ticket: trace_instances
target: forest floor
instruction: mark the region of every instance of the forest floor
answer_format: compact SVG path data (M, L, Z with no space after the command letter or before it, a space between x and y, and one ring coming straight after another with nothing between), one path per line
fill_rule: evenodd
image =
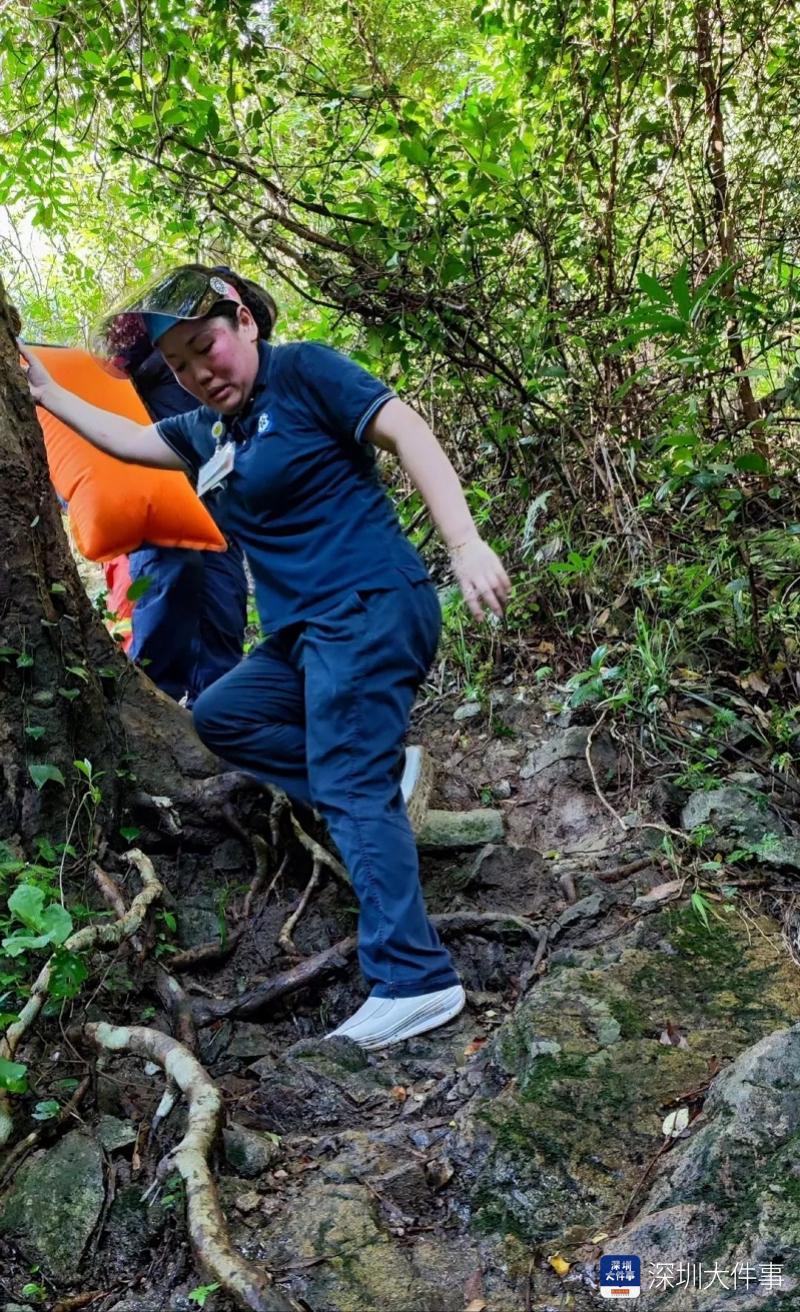
M221 1199L237 1248L272 1271L278 1286L319 1312L545 1312L606 1306L597 1285L602 1253L637 1253L652 1271L659 1262L672 1276L643 1290L642 1306L675 1310L792 1307L800 1274L800 1226L788 1220L797 1190L795 1168L773 1166L778 1153L790 1163L800 1111L783 1105L796 1086L794 1028L800 1014L795 966L769 888L751 878L707 892L711 921L691 905L692 882L664 849L677 820L656 805L663 785L634 772L622 742L553 708L539 689L505 683L479 704L433 696L417 710L411 739L424 743L436 762L435 807L458 812L488 805L504 813L505 840L472 849L422 852L423 881L430 912L455 917L444 931L467 990L468 1008L448 1027L377 1054L323 1039L364 997L354 960L257 1017L215 1019L199 1029L199 1058L225 1097L227 1127L214 1159ZM0 1202L0 1308L112 1312L226 1312L234 1306L195 1269L184 1226L181 1181L175 1174L150 1191L157 1164L183 1130L180 1107L153 1137L148 1131L164 1085L161 1071L124 1055L102 1061L83 1106L57 1137L27 1158ZM193 850L154 832L140 837L168 891L148 948L159 958L217 939L254 875L246 837L233 832L210 851ZM258 897L234 950L212 966L180 976L194 997L235 998L290 964L276 937L308 880L308 863L291 862L270 894ZM132 946L114 956L92 991L87 1018L170 1027ZM17 1127L27 1133L33 1108L85 1074L86 1063L54 1015L23 1052L37 1078ZM314 895L293 933L298 954L309 956L343 939L355 929L355 906L346 889L330 877ZM759 1107L749 1108L716 1087L748 1061L759 1063ZM713 1289L687 1277L682 1265L714 1258L719 1272ZM690 1127L665 1136L663 1118L682 1108ZM738 1114L747 1129L728 1142L725 1129ZM745 1286L734 1270L747 1262L756 1274ZM690 1152L713 1130L693 1167Z

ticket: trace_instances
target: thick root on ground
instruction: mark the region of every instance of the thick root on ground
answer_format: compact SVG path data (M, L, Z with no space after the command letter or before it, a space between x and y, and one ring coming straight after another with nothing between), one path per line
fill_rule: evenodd
M141 851L134 849L125 855L139 870L143 887L134 899L129 910L115 922L87 926L70 936L63 945L66 950L77 952L102 947L116 947L125 940L134 937L141 927L150 905L160 896L163 890L150 861ZM43 968L34 983L29 997L18 1018L9 1028L0 1040L0 1057L12 1061L20 1041L36 1020L47 996L51 972L52 957ZM12 1133L13 1125L8 1092L0 1089L0 1148L6 1144Z
M256 1312L301 1312L301 1306L273 1288L270 1275L239 1255L231 1243L207 1157L219 1128L222 1111L221 1096L205 1070L185 1047L169 1036L145 1027L118 1027L103 1022L84 1025L80 1035L99 1049L112 1052L128 1051L161 1065L168 1077L184 1094L188 1103L188 1124L186 1134L170 1155L168 1164L177 1170L185 1181L187 1204L187 1225L196 1256L203 1269L244 1308Z

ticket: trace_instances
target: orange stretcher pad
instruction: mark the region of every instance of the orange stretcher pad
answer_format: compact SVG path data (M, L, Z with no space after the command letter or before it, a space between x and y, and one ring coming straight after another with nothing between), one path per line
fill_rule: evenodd
M43 431L51 479L59 495L67 502L71 529L78 550L90 560L105 561L138 548L144 542L162 546L225 550L224 537L182 473L129 464L100 451L44 409L37 407L37 415ZM130 381L112 379L85 350L39 346L31 348L58 383L92 404L147 425L152 422Z

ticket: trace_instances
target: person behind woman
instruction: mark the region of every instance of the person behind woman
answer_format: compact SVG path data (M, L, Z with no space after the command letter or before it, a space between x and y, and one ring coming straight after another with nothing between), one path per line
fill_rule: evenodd
M204 551L145 543L127 556L131 582L148 584L132 608L128 654L166 694L191 707L204 689L235 666L242 658L247 615L247 585L242 548L230 535L226 552ZM146 340L125 371L154 422L198 408L196 400L178 381L159 352ZM272 328L278 309L270 295L255 283L248 283L253 301L258 301L264 324ZM217 266L212 273L227 277L241 290L246 283L225 266Z
M218 523L242 542L252 573L266 638L243 662L201 694L194 706L194 723L202 740L223 758L320 811L350 873L360 906L358 956L370 993L365 1003L333 1033L376 1049L439 1026L460 1012L466 998L452 963L424 910L415 842L400 791L404 739L414 698L434 658L441 622L438 597L421 560L405 537L376 471L375 447L394 452L423 496L451 554L454 571L472 613L482 619L485 606L500 617L511 585L501 563L477 532L453 468L425 421L384 384L350 360L316 341L271 346L271 330L250 290L202 266L181 266L107 316L94 347L122 370L144 342L158 347L178 380L198 401L200 408L145 427L94 408L57 386L34 357L29 357L29 384L35 400L117 458L150 466L189 471Z

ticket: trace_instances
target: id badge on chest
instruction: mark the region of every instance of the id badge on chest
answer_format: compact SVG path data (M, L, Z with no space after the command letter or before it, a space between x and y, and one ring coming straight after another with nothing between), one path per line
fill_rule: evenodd
M234 442L229 440L217 448L214 453L201 467L199 471L197 485L197 495L201 498L209 492L222 485L234 468L235 446Z

